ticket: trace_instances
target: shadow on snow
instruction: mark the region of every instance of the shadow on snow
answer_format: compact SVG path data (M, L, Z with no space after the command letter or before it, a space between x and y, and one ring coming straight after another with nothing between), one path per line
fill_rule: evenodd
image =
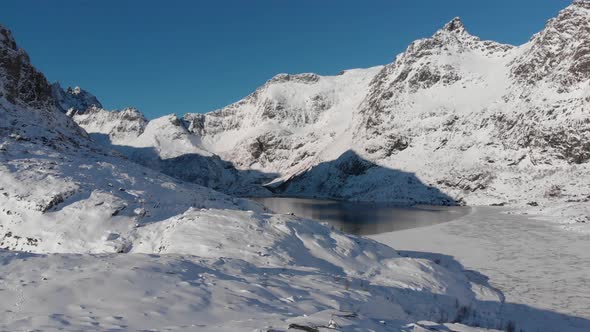
M354 150L348 150L335 160L323 162L302 173L269 187L275 194L298 197L330 198L355 201L388 202L400 205L414 205L418 204L441 205L455 205L459 203L437 188L424 183L413 173L384 167L362 158Z

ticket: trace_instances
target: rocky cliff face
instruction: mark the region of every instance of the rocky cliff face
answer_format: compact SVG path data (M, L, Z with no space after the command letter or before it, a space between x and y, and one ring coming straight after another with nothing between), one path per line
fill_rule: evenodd
M18 47L9 30L0 25L0 80L1 84L0 89L1 96L5 98L8 102L19 105L37 108L45 108L50 107L53 102L50 86L44 76L31 65L28 54L23 50Z
M575 1L572 5L561 11L556 18L551 19L542 31L535 35L528 44L523 47L523 53L513 62L511 73L517 80L530 86L544 83L560 93L579 87L580 83L586 82L590 77L590 2L584 1Z
M78 147L88 145L86 134L69 118L57 111L56 103L51 92L51 87L43 74L38 71L31 65L29 56L26 52L18 47L9 30L0 25L0 111L0 136L13 140L25 142L35 142L54 149L65 150L73 146ZM4 145L0 145L0 150L7 149L8 143L4 141Z
M90 108L102 108L102 105L95 96L79 87L69 87L64 90L59 83L54 83L51 87L53 96L58 107L64 112L70 115L83 113Z

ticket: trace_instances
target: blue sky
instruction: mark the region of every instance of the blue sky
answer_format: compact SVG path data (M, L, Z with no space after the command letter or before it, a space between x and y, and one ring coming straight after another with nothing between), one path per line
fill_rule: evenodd
M50 81L60 81L63 86L78 85L94 93L107 108L137 107L151 118L170 113L205 112L227 105L244 97L277 73L315 72L322 74L335 74L344 69L366 67L388 63L413 40L429 36L455 16L460 16L470 32L481 37L512 44L522 44L543 27L546 21L572 1L566 0L539 1L535 0L454 1L426 0L209 0L184 1L118 0L84 1L1 0L0 23L11 29L21 47L28 51L35 66L44 72Z

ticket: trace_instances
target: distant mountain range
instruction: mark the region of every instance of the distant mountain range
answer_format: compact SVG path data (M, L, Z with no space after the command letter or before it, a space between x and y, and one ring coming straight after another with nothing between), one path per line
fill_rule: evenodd
M134 160L175 177L209 186L225 192L246 195L266 195L269 190L283 195L328 197L367 201L391 201L403 204L507 204L516 205L548 203L554 199L588 202L590 147L590 2L576 1L563 10L525 45L513 46L482 40L469 34L459 18L455 18L431 37L415 41L390 64L373 68L348 70L336 76L320 76L315 74L277 75L244 99L219 110L204 114L189 113L180 118L172 114L149 122L137 110L105 111L96 98L78 88L53 90L60 107L90 134Z

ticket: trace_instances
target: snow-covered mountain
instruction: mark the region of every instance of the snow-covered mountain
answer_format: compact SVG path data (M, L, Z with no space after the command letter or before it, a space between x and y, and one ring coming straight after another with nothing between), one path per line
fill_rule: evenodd
M58 82L51 85L52 93L58 108L70 115L83 112L91 107L95 107L102 108L102 105L95 96L79 87L70 87L64 90Z
M525 45L514 46L481 40L469 33L459 19L455 18L431 37L415 41L391 63L381 67L346 71L337 76L327 77L311 74L276 76L249 96L223 109L205 114L187 114L183 118L204 148L231 162L239 169L256 169L266 173L279 174L274 183L274 189L288 195L319 195L349 199L444 203L454 200L470 204L532 204L556 200L587 201L590 194L587 184L590 155L590 47L590 2L576 1L561 12ZM430 187L435 195L423 195ZM312 172L331 176L310 176ZM351 169L351 164L366 166Z
M438 326L444 330L468 328L455 322L503 328L501 295L480 278L466 272L459 266L399 255L395 250L371 240L343 234L313 221L270 213L260 205L173 178L129 160L110 148L130 141L129 149L149 148L162 158L172 159L194 153L209 157L209 153L198 149L195 138L175 116L147 122L137 111L131 109L107 114L96 105L68 113L81 123L92 114L99 114L118 123L88 123L106 132L104 139L115 145L100 144L68 116L44 76L31 65L28 55L17 46L9 31L0 25L0 258L3 301L0 323L1 329L136 330L148 329L167 330L254 330L335 324L344 330L376 330L386 325L392 331L416 331L427 325ZM449 324L415 323L422 320L445 322Z
M224 207L243 205L244 208L251 208L251 202L234 203L232 198L199 186L186 184L126 160L93 141L72 119L62 112L52 95L51 87L43 75L32 66L26 53L17 47L9 31L3 26L0 30L0 90L2 94L0 101L0 228L1 237L0 248L46 252L127 251L135 230L135 225L164 219L184 212L191 207L208 206L211 198L211 206Z
M181 179L243 195L269 195L259 184L282 195L325 197L370 201L387 201L405 204L484 204L544 207L565 203L577 205L588 211L590 144L590 2L575 1L546 24L545 28L524 45L514 46L483 40L470 34L459 18L455 18L430 37L415 41L390 64L366 69L347 70L335 76L322 76L314 74L278 75L240 101L210 113L189 113L178 119L173 114L148 122L139 113L128 120L119 112L111 113L98 108L72 118L96 138L109 139L108 143L133 160ZM567 214L566 219L573 221L580 218ZM143 132L154 121L153 131Z
M92 106L82 112L70 113L73 120L86 130L95 141L115 150L133 161L181 180L209 187L230 194L247 195L268 195L269 191L263 188L260 184L273 177L256 171L238 170L230 163L202 148L199 138L188 131L184 123L173 114L168 115L149 121L136 109L128 108L123 110L108 111L100 107Z

